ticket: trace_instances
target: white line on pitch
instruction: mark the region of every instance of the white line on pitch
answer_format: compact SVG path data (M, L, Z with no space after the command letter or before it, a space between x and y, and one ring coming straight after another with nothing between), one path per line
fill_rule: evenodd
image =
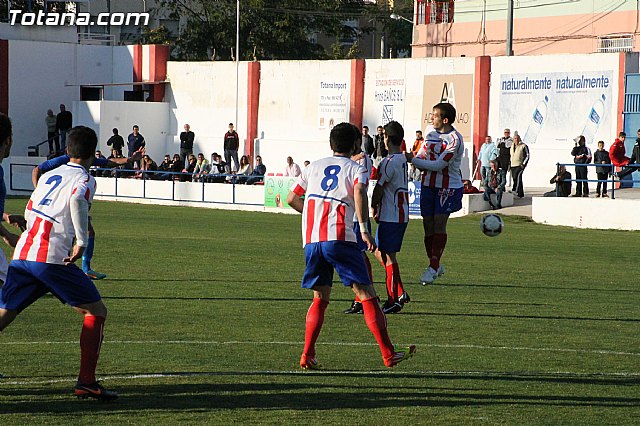
M227 372L223 371L217 372L154 373L126 375L112 375L99 377L101 381L114 380L126 380L149 379L208 377L222 376L265 375L350 375L355 374L359 375L388 376L396 374L387 370L368 371L348 370L318 370L314 371L292 370L286 371L266 370L261 371ZM538 376L597 377L617 377L621 378L640 377L640 373L608 372L589 373L560 371L550 372L521 372L456 371L399 371L398 374L430 375L437 376L458 376L481 377L485 376L496 377L514 376L521 377L529 377L534 381ZM40 385L73 382L76 378L64 378L41 380L12 381L0 380L0 385L14 385L18 386L29 385Z
M416 343L417 346L422 347L453 349L507 350L516 351L553 352L583 353L590 354L614 355L629 356L640 356L640 353L606 350L594 350L562 348L549 348L519 347L499 346L460 344L424 344ZM275 345L302 346L305 342L285 341L193 341L171 340L166 341L156 340L143 341L127 340L105 340L104 343L109 344L165 345ZM4 345L8 346L31 345L78 345L79 341L45 341L39 342L34 341L30 342L0 342L0 346ZM374 343L354 342L318 342L317 345L334 346L378 346Z

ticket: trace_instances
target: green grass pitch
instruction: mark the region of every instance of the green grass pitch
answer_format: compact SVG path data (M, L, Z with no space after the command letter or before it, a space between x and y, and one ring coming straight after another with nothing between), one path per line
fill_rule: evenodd
M344 316L353 294L336 283L319 341L318 358L325 369L320 372L302 372L297 365L303 344L304 320L312 294L298 284L304 267L299 216L129 204L96 201L91 211L97 234L94 268L110 276L97 284L109 309L98 373L104 385L121 393L119 401L109 404L75 399L71 393L79 365L80 316L51 297L44 297L24 312L0 337L0 418L3 424L348 424L352 425L421 424L582 424L638 424L640 417L640 297L637 232L580 230L545 226L508 216L503 234L491 239L480 233L478 216L450 220L448 245L443 259L448 273L426 288L417 283L425 264L420 221L411 221L399 259L401 272L412 301L400 314L388 316L390 335L397 345L416 343L417 356L391 370L385 369L378 349L361 316ZM384 269L373 263L377 291L384 293ZM27 200L9 199L6 211L21 212Z

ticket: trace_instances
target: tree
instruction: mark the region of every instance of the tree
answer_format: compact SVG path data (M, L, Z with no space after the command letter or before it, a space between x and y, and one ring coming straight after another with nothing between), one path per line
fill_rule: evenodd
M354 35L354 31L345 21L363 16L366 6L364 0L242 0L240 19L240 60L265 59L321 59L330 57L323 47L311 40L313 35L320 33L336 39ZM236 24L236 0L160 0L160 7L169 13L171 18L180 20L182 27L173 55L185 60L232 59L235 54Z

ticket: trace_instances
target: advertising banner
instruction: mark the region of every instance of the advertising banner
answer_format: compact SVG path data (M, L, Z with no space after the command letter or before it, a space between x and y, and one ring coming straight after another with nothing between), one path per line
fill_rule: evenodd
M287 196L291 187L295 181L295 178L291 177L271 176L266 176L264 185L265 191L265 207L271 207L290 208L286 201Z
M608 139L611 126L612 112L612 83L613 71L604 71L502 74L500 84L500 97L499 120L500 128L510 128L513 133L516 129L524 142L531 147L539 146L552 147L570 147L574 144L573 139L579 135L584 135L587 143L593 150L598 140Z
M456 121L453 125L463 137L463 141L471 141L472 131L473 83L473 75L469 74L462 74L458 75L429 75L424 77L424 82L422 116L422 131L431 123L431 117L433 106L441 102L447 102L453 105L456 109L457 117Z
M340 122L349 122L349 85L347 81L338 81L327 78L321 78L319 84L318 117L318 127L321 129L330 129Z
M395 78L377 77L375 81L374 102L376 115L379 121L383 126L392 121L404 122L405 78Z

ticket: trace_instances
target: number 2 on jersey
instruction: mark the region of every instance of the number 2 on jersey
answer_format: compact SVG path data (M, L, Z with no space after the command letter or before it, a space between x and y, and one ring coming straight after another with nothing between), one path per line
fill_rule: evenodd
M324 176L325 176L321 182L321 188L325 191L331 191L337 188L338 184L338 179L337 174L341 171L341 167L337 165L330 165L324 169Z
M38 204L40 206L49 206L53 199L48 198L55 189L59 186L62 181L62 175L51 175L44 184L50 185L53 184L53 185L47 193Z

